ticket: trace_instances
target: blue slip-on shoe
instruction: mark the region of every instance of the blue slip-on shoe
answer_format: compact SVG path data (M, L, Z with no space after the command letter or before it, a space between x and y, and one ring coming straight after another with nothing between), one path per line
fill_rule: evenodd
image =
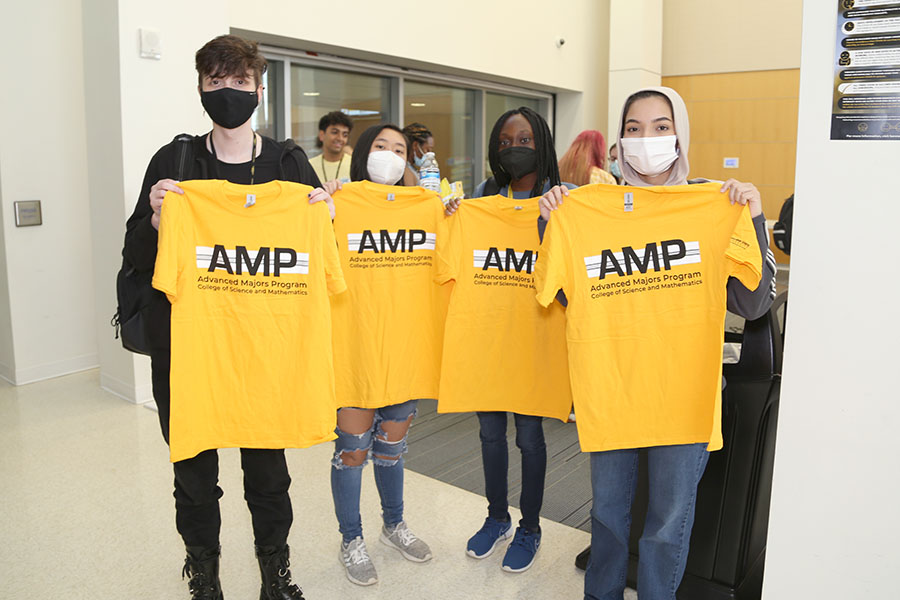
M468 540L466 554L472 558L483 559L491 555L499 542L507 539L512 536L511 525L510 521L505 522L496 520L490 517L486 518L482 528Z
M507 572L518 573L527 570L533 563L540 545L541 535L540 531L533 532L521 526L516 528L514 539L509 545L502 563L502 569Z

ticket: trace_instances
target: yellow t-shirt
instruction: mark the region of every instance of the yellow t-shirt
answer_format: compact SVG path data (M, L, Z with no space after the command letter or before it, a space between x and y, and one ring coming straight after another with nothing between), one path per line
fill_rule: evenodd
M309 162L322 184L336 179L344 183L350 182L350 170L351 156L342 153L342 157L337 161L333 162L325 160L324 154L311 158Z
M761 253L748 208L730 204L719 183L704 184L648 188L593 185L573 190L550 219L540 251L535 277L539 303L549 305L560 288L568 297L567 320L568 359L582 451L594 451L707 442L709 450L721 449L721 361L727 281L731 275L753 290L761 278Z
M336 390L338 407L378 408L420 398L437 397L446 293L435 283L435 244L445 235L446 227L442 203L437 194L418 187L388 186L360 180L346 185L334 195L336 215L333 225L349 293L332 298Z
M616 185L616 179L608 172L598 167L591 167L589 184L605 184Z
M172 462L187 459L207 449L229 447L262 448L304 447L334 438L335 420L329 294L345 290L329 213L324 203L308 204L309 186L277 181L251 186L214 180L180 182L185 194L167 193L162 212L153 286L167 294L172 305L170 388L171 392L170 455ZM253 195L256 203L245 207Z
M572 403L566 357L565 316L563 308L558 303L544 309L535 300L533 269L540 243L537 227L539 213L538 198L515 200L499 196L464 201L449 221L449 232L445 243L438 246L438 283L454 280L445 327L438 412L505 411L567 420Z

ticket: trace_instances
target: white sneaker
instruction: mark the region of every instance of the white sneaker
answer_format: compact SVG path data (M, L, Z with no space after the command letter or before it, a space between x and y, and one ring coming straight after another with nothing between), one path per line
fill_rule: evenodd
M345 568L348 579L352 582L362 586L366 586L374 584L378 582L376 571L367 551L365 543L362 537L358 537L346 544L341 543L340 559Z
M433 557L430 549L426 543L415 536L409 529L404 521L402 521L390 529L383 526L380 539L385 544L396 549L407 559L414 562L424 562L429 560Z

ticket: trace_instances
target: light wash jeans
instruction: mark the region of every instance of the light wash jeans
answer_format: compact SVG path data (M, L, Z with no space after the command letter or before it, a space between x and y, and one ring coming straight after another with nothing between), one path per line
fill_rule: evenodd
M638 594L640 600L675 600L675 594L684 573L695 512L697 487L708 460L707 443L648 448L649 478L649 505L644 530L639 543ZM591 477L593 496L591 515L591 557L585 573L585 600L622 600L626 583L629 535L631 522L631 507L636 487L638 468L638 448L591 453Z
M336 428L335 452L332 460L331 483L335 512L344 543L363 536L360 512L360 495L363 468L373 454L398 458L389 460L373 457L375 483L380 496L384 525L390 527L403 520L403 455L407 450L407 436L396 442L389 442L378 438L384 436L383 422L403 422L416 412L417 400L411 400L403 403L376 409L372 426L368 431L358 435L346 433ZM359 466L350 466L343 463L341 455L344 451L367 450L366 460Z

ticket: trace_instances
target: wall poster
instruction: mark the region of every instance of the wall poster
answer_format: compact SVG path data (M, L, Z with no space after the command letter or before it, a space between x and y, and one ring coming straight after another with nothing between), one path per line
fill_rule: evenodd
M831 140L900 140L900 0L836 0L838 5L837 34L834 61L834 85L831 132Z

